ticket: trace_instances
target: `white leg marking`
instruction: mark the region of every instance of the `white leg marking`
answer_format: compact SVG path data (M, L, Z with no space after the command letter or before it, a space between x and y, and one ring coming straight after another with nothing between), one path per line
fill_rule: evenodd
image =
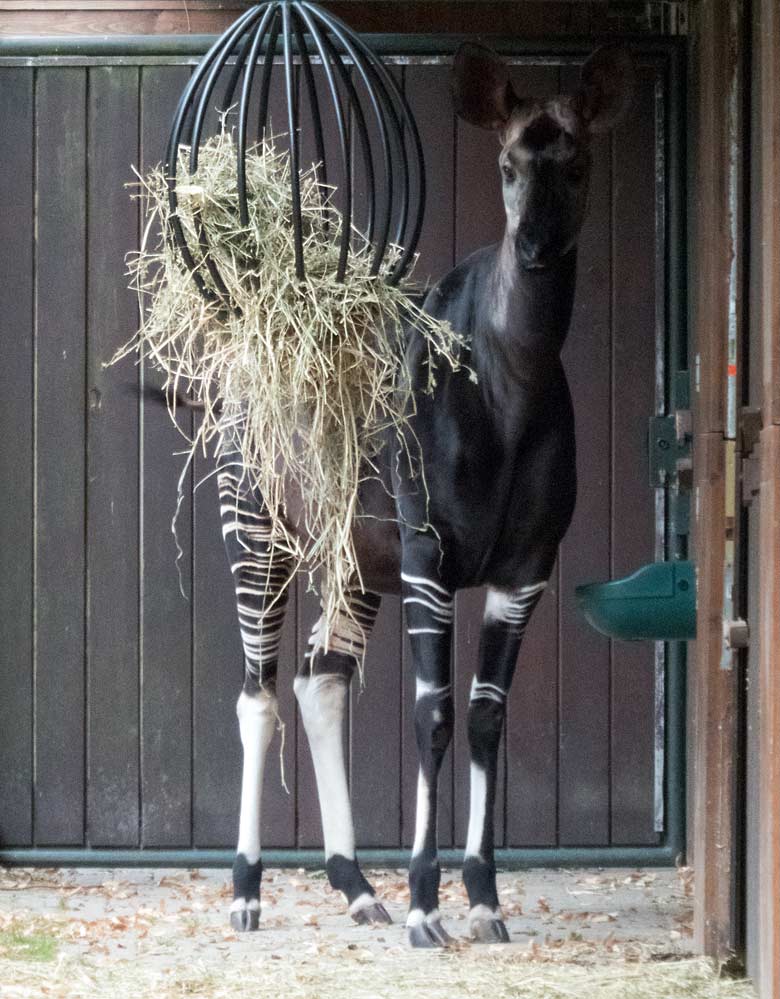
M260 911L260 903L258 899L253 899L247 900L243 898L235 898L231 904L229 912L244 911Z
M407 929L425 923L431 924L437 922L441 919L440 911L436 908L426 915L422 909L417 908L409 911L406 922Z
M418 773L416 812L415 838L412 850L413 857L420 853L424 846L430 820L429 787L421 768Z
M470 767L470 808L467 841L465 852L465 857L481 857L481 849L484 831L486 812L486 798L487 794L486 773L484 769L472 761Z
M326 859L336 853L353 860L355 854L354 833L343 751L342 730L348 689L344 678L335 674L316 674L312 676L296 677L294 686L311 750L315 770L322 820Z
M517 631L521 634L524 630L531 612L539 595L547 585L546 581L517 589L510 592L488 589L484 613L484 622L489 623L497 622L505 624L511 629Z
M348 910L350 917L360 910L375 905L377 901L376 897L366 892L365 892L360 895L349 905Z
M451 687L450 683L440 687L436 687L432 682L417 678L415 686L416 700L429 695L434 694L438 696L449 694Z
M470 702L480 699L491 699L500 704L504 704L507 696L506 691L497 685L487 682L479 682L475 676L472 680L470 695Z
M256 863L260 856L260 831L262 782L266 755L273 735L276 719L276 696L262 691L251 697L242 691L238 699L237 712L243 751L243 765L239 831L237 852L245 855L249 864Z
M474 924L478 922L490 922L494 920L503 920L503 915L500 908L492 909L488 906L484 904L478 904L470 909L468 918L470 931L473 931Z

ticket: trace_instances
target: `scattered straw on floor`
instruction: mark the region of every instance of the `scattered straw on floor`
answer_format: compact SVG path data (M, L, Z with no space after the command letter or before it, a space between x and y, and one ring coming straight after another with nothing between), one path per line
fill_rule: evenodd
M363 235L354 229L346 281L336 280L342 219L332 204L332 191L318 184L313 170L302 177L301 191L306 279L296 279L289 156L267 141L247 154L248 226L239 225L236 186L236 151L230 132L225 131L201 147L198 172L190 177L183 169L187 150L181 150L177 214L191 247L196 248L201 226L228 293L206 303L169 239L153 246L156 219L170 232L168 186L161 167L141 181L149 212L142 250L131 262L133 281L147 307L139 334L118 356L138 348L166 373L169 385L193 393L206 407L197 442L206 447L226 424L238 427L238 441L249 480L259 487L273 517L275 543L312 569L322 568L326 617L330 623L346 589L360 579L350 529L362 478L375 473L372 464L389 432L406 427L411 397L405 354L405 329L416 328L424 343L423 380L431 390L439 362L457 369L463 340L448 324L435 320L413 305L403 290L384 281L399 256L392 246L377 276L371 274L374 250ZM304 549L284 524L283 473L299 483L309 538ZM201 258L197 269L210 291L218 290Z
M99 962L64 957L51 964L0 959L0 995L19 997L48 996L57 999L137 999L197 996L225 999L280 996L313 999L336 996L342 999L405 999L422 995L429 999L466 999L489 996L493 999L756 999L750 983L717 977L709 963L699 959L655 964L612 964L584 967L541 960L532 954L504 953L499 947L452 953L397 951L378 956L367 950L323 947L270 955L261 953L217 962L196 962L187 967L154 972L139 962Z

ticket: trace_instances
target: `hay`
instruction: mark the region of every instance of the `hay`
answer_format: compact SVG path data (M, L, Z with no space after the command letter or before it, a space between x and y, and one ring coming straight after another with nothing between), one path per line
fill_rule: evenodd
M170 224L166 177L158 166L141 183L149 214L141 250L129 263L133 282L147 308L138 334L114 360L137 348L165 372L171 400L180 389L193 394L206 410L192 447L208 449L224 427L235 427L248 484L259 489L272 516L274 545L310 571L321 570L321 593L328 633L348 587L362 585L350 530L362 480L377 473L374 462L390 430L408 448L412 435L405 433L412 404L404 347L406 327L417 329L427 346L427 389L432 391L439 362L457 369L463 341L449 326L426 315L402 291L384 282L400 251L392 246L377 277L370 274L373 247L354 229L347 281L336 281L341 218L311 170L301 177L306 279L295 279L289 157L268 141L247 153L248 226L240 228L237 207L234 141L226 130L202 146L197 174L189 176L185 169L186 148L180 151L177 213L192 248L198 246L198 227L202 225L229 296L227 309L224 301L205 302L169 240L152 245L156 219L166 233ZM285 520L285 476L298 483L309 542L301 544ZM217 290L202 259L197 268L208 288ZM418 454L410 463L422 475Z
M428 999L579 999L756 999L751 983L718 977L710 963L700 959L646 964L611 963L600 966L579 967L571 964L539 963L521 954L473 949L462 953L422 953L400 950L377 956L360 947L311 947L279 954L264 953L260 940L240 954L217 960L203 960L164 969L155 968L152 961L101 961L62 955L54 965L0 959L0 987L4 996L79 999L177 999L186 995L223 999L284 996L299 999L414 999L422 994Z

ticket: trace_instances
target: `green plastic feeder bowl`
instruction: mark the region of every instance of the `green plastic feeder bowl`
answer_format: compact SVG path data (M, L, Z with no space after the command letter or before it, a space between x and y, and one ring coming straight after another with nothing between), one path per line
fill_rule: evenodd
M654 562L642 567L628 577L607 582L582 585L576 588L576 596L583 614L594 629L610 637L626 640L686 640L696 638L696 590L695 565L692 561Z

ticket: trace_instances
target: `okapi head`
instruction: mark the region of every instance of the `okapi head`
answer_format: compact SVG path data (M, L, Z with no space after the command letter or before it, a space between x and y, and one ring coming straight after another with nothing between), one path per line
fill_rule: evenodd
M628 51L618 46L606 46L596 51L584 64L577 92L543 102L518 96L513 88L506 63L490 49L468 42L457 51L453 68L453 92L456 114L475 125L498 132L502 147L498 160L502 176L507 225L506 235L514 247L518 263L527 271L542 270L566 254L575 245L585 214L591 165L590 139L594 135L609 131L622 119L631 104L635 76Z

